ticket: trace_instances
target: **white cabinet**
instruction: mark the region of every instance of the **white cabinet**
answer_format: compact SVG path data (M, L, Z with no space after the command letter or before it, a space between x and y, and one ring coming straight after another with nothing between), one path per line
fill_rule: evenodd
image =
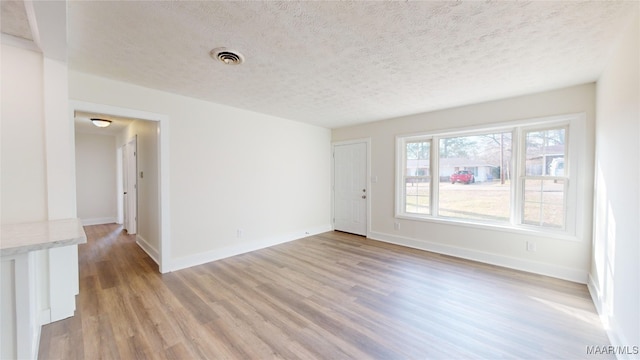
M78 267L77 244L86 243L86 237L79 218L31 223L11 224L3 224L0 241L1 266L0 271L0 316L1 328L0 359L36 359L41 325L73 316L75 309L75 297L78 293Z

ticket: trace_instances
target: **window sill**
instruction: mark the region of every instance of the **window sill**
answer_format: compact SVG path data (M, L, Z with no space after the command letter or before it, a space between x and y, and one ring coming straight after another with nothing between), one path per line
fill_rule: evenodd
M487 230L501 231L524 235L543 237L577 242L581 241L578 236L561 231L546 230L542 231L538 229L521 226L516 226L509 224L504 224L480 222L476 222L468 220L460 220L451 218L447 218L426 216L413 216L400 214L402 215L395 215L396 219L435 223L473 228Z

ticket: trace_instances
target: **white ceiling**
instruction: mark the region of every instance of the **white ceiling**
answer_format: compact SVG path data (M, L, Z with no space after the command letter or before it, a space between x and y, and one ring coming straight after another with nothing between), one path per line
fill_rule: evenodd
M576 2L572 1L526 2L225 2L191 1L69 1L68 6L68 51L70 68L140 85L263 113L332 128L519 95L594 81L600 75L616 37L639 6L639 2ZM245 56L246 62L239 66L228 66L210 59L209 52L212 48L223 46L237 50Z

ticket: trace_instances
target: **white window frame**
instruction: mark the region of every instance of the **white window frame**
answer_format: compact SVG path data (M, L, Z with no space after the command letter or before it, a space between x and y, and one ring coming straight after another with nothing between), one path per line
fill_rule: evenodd
M520 157L517 163L519 164L516 193L516 203L518 208L511 212L515 214L515 223L525 228L538 229L542 228L551 231L552 228L547 228L529 224L525 224L523 221L525 203L524 198L525 191L524 190L526 179L550 180L564 180L564 212L563 227L555 231L567 232L568 208L568 200L569 190L575 188L575 186L569 187L571 172L572 155L569 151L570 145L570 122L566 121L560 121L549 124L540 124L532 126L522 127L518 128L519 151ZM565 128L565 142L564 151L565 155L564 164L564 171L565 175L560 177L556 176L543 175L539 176L526 176L526 144L524 140L526 132L550 130L560 128Z
M402 219L455 224L462 226L499 229L519 233L537 234L564 239L577 240L581 238L582 218L578 213L584 204L578 196L578 192L584 192L585 181L577 181L581 163L580 153L584 153L586 146L586 114L580 113L540 118L528 119L438 131L406 134L396 136L396 178L395 201L395 218ZM437 215L439 196L439 142L441 138L456 136L466 136L490 133L491 132L512 132L512 158L510 198L510 220L506 222L498 222L445 217ZM563 229L522 224L522 212L521 208L524 204L524 172L525 168L523 135L526 131L551 129L565 126L565 152L566 156L564 165L565 177L565 220ZM430 215L406 213L406 189L403 176L406 171L406 143L425 139L431 141L430 168Z
M430 163L428 176L431 180L430 185L430 192L429 197L430 201L429 210L429 214L422 214L410 213L412 217L417 217L419 218L432 215L434 207L433 204L433 166L434 162L433 158L434 150L433 139L429 136L415 135L417 136L409 136L403 138L402 144L398 144L400 147L398 152L401 153L401 168L397 171L398 183L405 183L407 160L406 156L404 156L406 149L406 145L413 142L428 141L430 144ZM397 191L401 192L396 194L396 200L404 198L403 205L406 200L406 186L397 187ZM406 212L406 204L402 209L405 214ZM396 205L396 218L398 213Z

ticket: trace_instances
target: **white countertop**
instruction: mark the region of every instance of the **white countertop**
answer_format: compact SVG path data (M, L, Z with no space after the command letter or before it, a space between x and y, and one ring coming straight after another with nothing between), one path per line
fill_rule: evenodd
M0 251L0 256L14 255L31 251L71 245L85 243L87 239L80 219L75 218L71 219L56 220L28 223L6 224L1 224Z

